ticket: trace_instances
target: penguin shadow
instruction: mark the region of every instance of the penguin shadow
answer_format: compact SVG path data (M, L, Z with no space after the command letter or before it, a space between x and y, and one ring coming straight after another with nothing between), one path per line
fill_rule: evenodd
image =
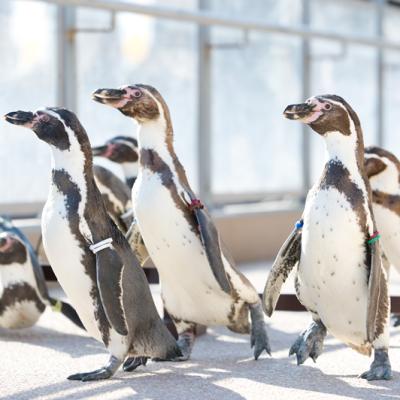
M0 341L7 342L16 342L25 343L36 346L52 349L69 355L73 358L78 358L82 356L93 354L105 353L104 346L85 334L82 330L82 335L66 332L62 332L38 325L32 326L34 327L19 329L10 329L0 328ZM77 341L79 341L79 346L76 346ZM73 352L70 351L74 348Z

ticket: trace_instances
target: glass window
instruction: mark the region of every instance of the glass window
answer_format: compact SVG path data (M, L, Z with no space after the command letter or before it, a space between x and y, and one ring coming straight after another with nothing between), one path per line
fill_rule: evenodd
M55 36L56 29L55 22L55 7L37 2L2 0L0 4L0 35L3 39L0 43L1 62L0 67L0 85L1 89L0 104L0 114L3 115L8 112L18 110L34 110L43 106L55 105L56 75ZM50 171L50 160L48 146L40 142L31 131L13 126L2 121L0 139L0 159L2 163L2 177L0 181L0 202L28 202L45 200L47 196Z

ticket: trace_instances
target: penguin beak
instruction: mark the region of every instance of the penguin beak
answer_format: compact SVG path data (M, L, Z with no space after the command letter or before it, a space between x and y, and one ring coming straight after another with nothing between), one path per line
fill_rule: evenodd
M92 98L93 100L102 104L110 105L115 108L120 108L124 106L129 100L127 96L127 92L123 89L106 89L102 88L104 89L99 89L92 93Z
M108 148L108 146L106 145L101 145L103 146L92 147L92 152L93 156L103 156L106 152Z
M315 108L315 104L307 103L300 103L302 104L298 104L288 105L284 111L283 114L286 118L293 120L297 120L302 119L306 117L310 114L311 114L314 108Z
M4 117L6 121L12 124L17 125L26 126L24 127L30 128L31 127L33 123L34 115L32 112L18 111L14 111L16 112L11 112L5 115Z

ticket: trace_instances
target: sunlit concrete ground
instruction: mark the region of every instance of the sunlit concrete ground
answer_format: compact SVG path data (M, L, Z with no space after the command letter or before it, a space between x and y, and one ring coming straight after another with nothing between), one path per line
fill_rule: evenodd
M208 334L198 338L191 361L179 363L150 363L144 368L132 373L118 372L111 380L92 383L69 382L65 378L70 374L81 371L87 371L100 367L108 358L102 346L61 316L47 310L36 326L30 329L15 331L0 330L0 399L42 399L46 400L89 399L219 399L308 399L400 399L400 330L392 329L391 358L395 378L389 382L367 382L358 378L358 374L368 369L371 360L351 350L331 337L327 339L324 353L315 365L310 359L302 366L298 367L293 359L287 358L288 349L297 336L311 321L307 313L276 312L268 323L268 328L274 357L262 356L256 363L252 358L247 336L234 334L224 328L209 329ZM248 266L245 270L252 279L265 281L265 275L253 266ZM158 291L153 290L159 305Z

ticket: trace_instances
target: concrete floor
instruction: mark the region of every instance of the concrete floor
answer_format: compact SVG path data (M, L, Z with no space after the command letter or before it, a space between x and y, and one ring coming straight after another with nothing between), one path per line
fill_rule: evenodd
M327 339L324 353L315 365L310 359L302 366L298 367L293 358L287 358L288 349L301 330L310 323L308 313L282 312L275 313L268 327L274 357L262 356L256 363L252 358L248 337L231 333L226 328L209 329L208 334L198 338L191 361L179 363L150 363L136 372L130 373L119 372L110 380L92 383L71 382L66 380L67 375L77 372L93 370L101 366L108 359L103 347L60 315L47 310L34 328L16 331L0 330L0 399L14 400L30 399L56 400L83 399L185 399L269 399L400 399L400 329L392 331L391 356L394 377L393 381L369 383L356 377L369 367L370 360L351 350L331 337Z

